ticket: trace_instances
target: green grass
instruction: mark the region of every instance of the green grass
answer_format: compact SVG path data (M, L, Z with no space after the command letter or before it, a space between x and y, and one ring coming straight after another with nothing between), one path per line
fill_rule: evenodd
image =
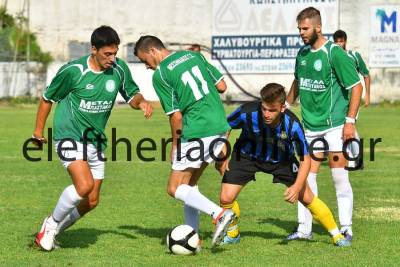
M105 181L103 185L100 206L59 237L64 248L50 253L42 252L32 246L34 235L40 226L44 217L51 212L61 192L71 182L54 153L52 162L48 162L46 152L30 152L35 156L41 156L43 160L39 162L29 162L22 157L22 144L33 132L36 109L35 105L18 107L0 107L0 215L0 265L9 266L237 266L295 265L370 266L396 266L400 261L399 245L400 213L400 184L399 180L400 166L400 113L397 107L372 107L362 110L358 128L365 141L365 153L369 153L369 139L381 137L383 141L376 146L375 162L365 161L366 170L350 173L355 198L354 205L354 227L355 239L351 248L336 248L330 242L330 238L321 227L315 226L314 242L294 242L284 245L279 242L296 226L296 207L283 201L284 186L271 184L271 176L263 174L257 175L257 182L249 184L239 197L242 213L241 225L242 241L238 245L222 247L216 251L210 250L211 235L213 228L209 216L201 215L201 235L205 240L203 251L197 256L174 256L167 251L164 240L169 229L175 225L183 223L182 204L168 196L165 189L170 167L169 162L162 162L160 149L161 139L170 137L167 117L158 108L151 120L145 121L140 112L135 112L126 107L117 107L112 114L107 130L110 139L112 126L117 129L117 137L127 137L132 143L133 161L125 161L126 153L123 143L118 146L118 162L107 162ZM318 178L320 195L337 216L336 199L328 168L324 166ZM218 200L220 178L210 166L200 181L200 190L214 201ZM155 162L140 162L135 154L138 141L145 137L153 138L157 144L157 152L146 151L144 155L157 157ZM231 112L233 106L226 109ZM110 148L107 153L110 157Z

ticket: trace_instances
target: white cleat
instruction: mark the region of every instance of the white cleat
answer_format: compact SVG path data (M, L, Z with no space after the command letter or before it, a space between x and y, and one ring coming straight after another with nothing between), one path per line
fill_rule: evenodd
M51 219L51 215L47 217L46 217L39 232L36 237L35 242L38 246L47 251L50 251L55 248L55 246L54 242L56 233L57 223L56 223Z
M227 231L228 227L234 219L235 217L235 213L230 209L225 209L219 216L215 221L216 221L216 225L214 233L212 239L212 247L217 246L222 242L225 235Z

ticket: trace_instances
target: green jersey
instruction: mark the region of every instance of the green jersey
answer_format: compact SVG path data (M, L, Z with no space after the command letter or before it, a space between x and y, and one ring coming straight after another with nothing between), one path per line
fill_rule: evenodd
M215 85L222 80L223 76L215 67L208 63L206 59L198 52L186 51L178 51L164 58L153 74L153 85L164 110L167 115L180 111L183 117L181 138L184 141L194 138L201 138L224 133L229 129L224 109L218 92Z
M49 86L47 88L43 95L44 99L50 101L58 103L55 111L54 120L54 140L59 140L69 138L82 143L84 131L87 131L87 137L93 144L96 136L100 136L104 139L101 145L105 149L106 143L106 138L104 132L105 127L112 110L118 91L128 103L139 90L137 85L133 80L129 69L125 62L118 58L112 67L104 71L98 72L91 70L88 63L90 56L86 56L79 59L72 61L61 67Z
M360 80L356 70L354 62L341 47L328 40L322 47L313 51L309 45L302 47L299 51L296 59L295 72L295 79L297 80L303 121L304 127L312 131L321 131L344 124L348 111L351 88L361 81Z
M347 54L354 60L356 67L357 71L363 76L367 76L369 75L369 71L364 61L359 53L355 51L349 50L348 49Z

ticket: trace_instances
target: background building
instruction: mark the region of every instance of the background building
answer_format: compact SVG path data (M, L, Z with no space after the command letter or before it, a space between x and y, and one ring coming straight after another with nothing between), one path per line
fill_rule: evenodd
M188 48L192 42L207 47L212 48L212 38L224 32L218 28L221 23L238 28L246 23L248 27L255 30L249 34L257 33L271 35L284 31L282 24L268 20L274 16L269 10L273 7L279 10L290 10L284 5L302 7L317 5L322 1L306 0L302 1L236 0L162 0L93 0L89 1L67 0L0 0L0 4L6 7L8 12L12 14L22 13L29 18L29 27L36 35L43 50L51 52L55 60L48 68L46 82L50 81L59 67L66 62L89 52L89 41L92 30L101 25L110 25L116 29L122 41L120 48L119 56L128 61L132 70L134 79L143 89L144 95L151 99L156 100L151 84L151 71L145 69L143 65L136 63L132 51L133 43L140 35L147 34L157 35L173 49ZM400 51L395 48L400 46L400 0L375 1L371 0L332 0L326 2L332 5L332 9L321 13L330 19L323 24L323 31L328 34L324 29L337 27L346 31L348 35L348 48L360 52L367 64L371 61L371 57L377 58L392 57L388 52L400 55ZM371 68L371 102L378 102L385 99L390 100L400 100L400 59L393 58L380 66L374 60L376 67ZM233 72L232 76L242 88L251 94L257 95L260 88L267 82L279 82L289 88L293 79L293 74L288 71L282 73L263 71L244 70ZM226 79L230 88L226 97L235 100L244 100L249 99L230 79ZM294 12L283 12L279 20L291 29L292 35L297 32ZM246 21L243 5L256 10L254 14L258 14L258 21ZM383 31L380 37L376 25L372 25L374 20L379 21L376 11L385 10L386 17L381 17ZM30 83L36 85L35 91L43 89L40 82ZM2 68L0 78L4 77L7 68ZM203 49L205 56L211 58L210 53ZM380 45L379 41L384 41L384 46ZM391 42L392 46L384 47ZM19 81L27 76L22 75ZM292 58L287 62L295 62Z

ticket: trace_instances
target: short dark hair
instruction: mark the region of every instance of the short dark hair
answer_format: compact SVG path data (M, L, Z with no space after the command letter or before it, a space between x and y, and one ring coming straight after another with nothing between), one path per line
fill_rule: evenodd
M103 25L94 30L91 36L91 45L99 49L102 47L111 45L115 44L116 45L120 45L120 41L119 37L117 33L112 27Z
M335 41L340 38L343 38L346 42L347 40L347 35L345 31L341 30L337 30L333 35L333 37L334 41Z
M160 50L166 47L164 46L163 42L160 39L155 36L150 35L146 35L140 37L135 44L134 51L134 55L137 56L138 51L141 50L147 51L151 48L153 47Z
M317 9L313 7L309 7L304 9L297 15L296 21L299 22L307 18L310 19L317 19L317 22L320 24L322 24L321 19L320 11Z
M286 95L285 90L283 86L277 83L269 83L263 87L260 92L261 100L266 103L273 103L277 101L281 104L284 104L286 100Z

